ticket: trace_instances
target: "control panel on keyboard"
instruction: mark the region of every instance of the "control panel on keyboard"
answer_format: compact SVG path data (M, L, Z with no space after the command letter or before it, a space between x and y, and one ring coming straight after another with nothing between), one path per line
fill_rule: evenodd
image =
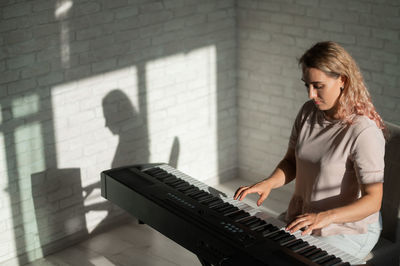
M151 201L155 202L163 208L179 216L184 217L189 223L210 235L225 241L230 245L242 247L246 254L258 254L257 250L267 249L272 253L282 254L299 261L298 265L341 265L360 264L356 259L339 252L333 253L322 246L292 234L277 226L259 217L252 215L233 202L222 198L218 194L214 194L200 187L198 182L167 165L148 165L123 168L115 171L110 170L103 172L103 178L110 177L125 185L134 191L138 191ZM201 249L209 245L202 240ZM221 254L229 253L214 247ZM262 262L269 258L260 258ZM106 187L107 181L101 183ZM108 194L105 187L104 195Z

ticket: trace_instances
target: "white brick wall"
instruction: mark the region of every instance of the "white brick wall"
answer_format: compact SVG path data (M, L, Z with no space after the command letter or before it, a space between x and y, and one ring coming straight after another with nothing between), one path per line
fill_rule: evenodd
M330 40L338 42L344 46L358 62L370 91L374 103L384 120L400 124L400 8L399 1L372 1L288 0L284 1L272 0L238 0L237 5L238 49L238 95L239 129L238 133L239 151L239 175L256 181L269 175L285 153L293 121L300 107L307 98L301 79L301 72L297 65L297 60L307 48L317 41Z
M207 1L180 0L100 1L4 1L0 3L0 239L0 264L17 265L33 260L82 238L107 224L123 218L123 212L100 197L100 171L120 165L147 162L171 162L183 171L202 180L215 180L236 173L237 159L236 143L237 133L236 84L235 80L236 52L235 4L233 0Z
M128 163L169 161L185 172L202 180L231 177L238 174L255 180L270 173L285 151L292 123L298 109L306 98L296 60L315 41L330 39L342 43L358 61L370 88L376 106L386 120L400 124L399 65L399 5L396 1L263 0L177 0L51 1L11 1L0 2L0 264L15 265L33 260L73 242L122 217L122 211L100 198L99 173L104 169Z

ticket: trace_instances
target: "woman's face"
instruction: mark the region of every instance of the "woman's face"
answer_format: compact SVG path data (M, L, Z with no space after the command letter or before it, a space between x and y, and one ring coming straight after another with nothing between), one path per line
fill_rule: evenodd
M314 68L304 68L302 80L304 81L310 99L314 101L315 105L321 110L325 112L329 117L334 118L336 108L334 108L341 93L341 87L344 87L344 83L343 78L336 78L329 76L322 71L318 69Z

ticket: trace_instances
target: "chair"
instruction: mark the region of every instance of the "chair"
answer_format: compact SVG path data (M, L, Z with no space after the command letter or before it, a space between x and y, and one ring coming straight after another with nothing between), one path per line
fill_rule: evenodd
M368 263L376 266L383 265L387 266L394 265L399 265L400 249L400 229L399 216L400 194L400 126L386 122L390 135L388 142L386 143L385 154L385 164L383 201L382 202L381 211L383 224L383 228L381 236L377 244L371 252L366 258Z

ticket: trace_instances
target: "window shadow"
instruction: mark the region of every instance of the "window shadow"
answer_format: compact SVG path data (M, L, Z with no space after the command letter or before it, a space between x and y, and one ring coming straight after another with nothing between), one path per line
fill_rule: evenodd
M2 115L0 130L4 135L8 184L7 190L10 200L11 222L19 264L24 264L30 260L29 252L42 249L44 256L100 231L102 227L111 223L112 218L123 215L122 211L107 202L98 202L100 183L86 185L83 179L87 170L79 167L61 168L56 155L64 152L57 149L54 110L52 99L53 88L59 85L63 85L131 66L137 67L139 104L135 108L122 90L116 88L103 98L102 107L107 129L118 136L119 140L116 150L110 151L114 156L110 165L105 165L104 169L130 164L150 162L147 108L146 63L177 54L184 54L197 49L209 46L216 46L216 83L217 171L234 175L231 167L236 160L235 154L230 147L235 145L236 133L236 125L232 119L235 109L231 105L235 96L232 69L235 61L234 54L235 45L228 42L234 39L234 24L230 25L230 20L221 24L217 21L207 21L207 14L203 12L185 16L186 23L181 29L173 30L177 39L172 39L166 34L160 37L160 32L146 25L139 27L141 21L151 21L155 19L152 14L122 18L116 23L110 21L114 16L115 9L93 5L97 13L81 15L78 11L85 9L86 1L64 1L73 4L68 15L63 16L62 37L59 32L47 35L37 44L40 51L35 54L36 61L24 71L24 75L30 76L23 81L32 85L29 89L18 91L1 103ZM37 138L42 141L40 150L43 154L42 167L29 169L29 173L22 173L17 169L19 153L16 146L15 131L17 127L27 125L31 122L35 122L41 130ZM39 111L20 118L13 117L10 102L17 98L24 98L28 94L37 95L39 100ZM171 145L168 163L178 169L180 152L184 146L176 135ZM93 231L89 233L86 215L92 211L107 212L106 216ZM176 21L179 27L182 18L174 19L173 15L179 10L164 7L158 24ZM19 51L24 45L7 47L7 56L22 62L26 58ZM50 18L54 16L54 2L43 3L42 18ZM23 205L32 200L34 209L31 216L26 216ZM91 32L93 36L86 38L85 27L98 29L101 33ZM44 31L37 25L27 25L27 30ZM60 59L60 51L66 47L69 55ZM127 34L125 26L129 26L128 22L137 22ZM33 224L24 222L23 217L34 220ZM23 178L26 182L21 190L20 182ZM115 111L116 106L111 103L116 101L119 109ZM89 199L97 199L92 203L88 204ZM36 246L27 246L34 241ZM132 4L134 11L138 4ZM40 246L35 242L38 237ZM143 39L134 39L140 35ZM57 62L62 59L69 62ZM107 41L116 39L111 43Z

